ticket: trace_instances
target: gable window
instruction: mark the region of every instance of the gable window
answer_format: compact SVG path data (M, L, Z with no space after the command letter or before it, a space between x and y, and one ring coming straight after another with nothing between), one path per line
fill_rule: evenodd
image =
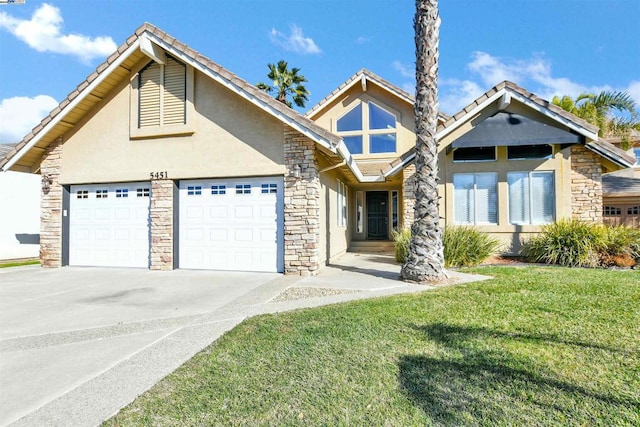
M469 147L457 148L453 153L453 158L454 162L471 162L494 161L496 160L496 147L493 146L489 147Z
M352 154L371 154L396 153L396 116L372 102L361 102L341 117L336 122L336 131L341 136L347 147Z
M165 65L152 62L139 73L139 109L138 128L165 126L179 124L185 124L186 114L186 66L167 55Z
M339 180L337 180L337 218L338 226L342 227L346 227L347 221L347 188L345 184Z
M553 149L551 145L545 144L540 145L532 145L510 146L507 147L507 156L509 160L518 160L541 159L547 159L551 158L553 153Z
M550 171L542 172L511 172L507 174L509 201L509 220L511 224L545 224L552 223L555 219L555 195L554 172Z
M497 173L460 173L453 175L454 195L454 216L456 224L472 224L476 225L485 224L497 224Z

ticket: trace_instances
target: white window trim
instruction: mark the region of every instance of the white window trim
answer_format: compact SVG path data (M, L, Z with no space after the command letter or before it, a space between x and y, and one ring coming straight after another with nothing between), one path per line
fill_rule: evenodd
M341 137L362 136L362 153L352 154L356 157L377 157L384 158L389 156L398 152L398 136L401 120L401 114L397 111L386 106L382 106L377 102L372 101L371 99L363 98L353 103L346 108L345 112L335 119L332 127L334 132ZM377 107L395 117L395 126L393 130L385 129L370 129L369 120L369 104L373 104ZM337 131L337 122L359 105L360 103L362 107L361 110L361 130L349 131ZM395 151L387 152L371 153L370 135L389 135L394 134L396 138L396 144Z
M194 70L192 66L185 64L186 70L186 94L185 117L185 124L177 124L155 127L138 128L139 110L139 74L149 63L144 63L139 68L132 72L130 79L130 113L129 115L130 139L140 139L151 138L161 136L188 136L195 133L194 118L195 114L194 99Z
M347 221L348 215L347 208L348 201L347 194L348 190L346 185L338 179L337 182L337 223L339 227L347 227Z
M507 172L507 195L510 192L508 175L514 173L526 173L528 182L529 214L529 222L512 222L510 215L511 198L507 196L507 214L509 217L509 224L518 226L525 225L544 225L553 223L556 219L557 215L557 194L555 186L556 184L556 175L554 171L518 171L516 170ZM532 212L532 192L531 177L533 173L540 173L549 174L553 177L554 203L553 219L549 222L534 222Z

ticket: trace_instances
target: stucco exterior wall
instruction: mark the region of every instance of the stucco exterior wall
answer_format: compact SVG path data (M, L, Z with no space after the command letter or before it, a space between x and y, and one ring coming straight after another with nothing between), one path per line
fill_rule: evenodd
M130 113L132 86L129 81L123 81L108 99L104 100L72 131L64 136L63 170L60 179L63 184L84 183L100 183L148 180L150 172L167 172L170 179L180 179L208 177L283 175L285 171L282 146L283 142L282 123L215 82L197 72L193 73L194 83L194 113L186 119L194 133L190 135L136 139L130 139L130 120L137 120Z
M334 170L330 170L320 174L320 183L321 187L320 196L320 240L319 255L321 263L325 264L346 251L350 243L350 237L349 228L338 225L338 179L346 183L346 180ZM321 169L329 164L320 160L318 164ZM353 197L350 187L348 190L348 199ZM352 213L348 208L348 216L351 217Z

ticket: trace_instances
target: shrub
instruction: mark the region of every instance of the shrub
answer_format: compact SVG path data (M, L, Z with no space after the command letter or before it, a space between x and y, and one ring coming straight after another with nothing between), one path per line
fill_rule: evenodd
M574 267L585 266L597 266L599 262L599 253L604 244L602 229L596 225L583 222L575 219L563 220L542 227L542 232L525 243L522 253L530 261Z
M399 232L393 231L393 236L395 247L395 256L396 260L400 263L404 263L408 254L409 250L409 246L411 237L411 230L407 228Z
M491 237L487 234L483 233L472 227L450 226L445 228L443 235L445 267L460 266L472 266L477 265L496 252L499 246L499 241ZM405 229L401 231L393 233L395 245L396 260L401 263L405 262L409 249L411 234L410 229Z
M640 258L640 230L622 225L620 226L601 226L602 232L601 264L605 265L627 267L634 266Z
M477 265L496 253L500 245L498 240L470 226L450 226L445 228L443 236L445 267L472 266Z

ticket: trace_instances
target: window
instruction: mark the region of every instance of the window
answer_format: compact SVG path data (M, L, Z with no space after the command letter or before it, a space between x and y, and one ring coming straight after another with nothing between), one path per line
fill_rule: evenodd
M116 198L128 198L128 189L116 189Z
M136 194L138 198L143 197L149 197L150 192L149 188L137 188L136 190Z
M363 207L363 201L364 197L362 191L357 191L356 194L356 233L363 233L364 230L363 225L364 220Z
M492 161L496 161L496 147L473 147L457 148L453 153L453 158L454 162L471 162Z
M103 199L108 198L108 190L104 189L102 190L96 190L96 198L99 199Z
M346 146L352 154L360 154L367 153L371 154L396 153L396 116L372 102L361 102L336 121L336 131L341 135Z
M639 165L640 167L640 147L635 147L633 150L635 158L636 158L636 165Z
M202 193L202 186L188 186L187 189L187 195L190 196L201 195Z
M398 191L392 191L391 202L392 200L392 227L394 231L399 231L398 212L399 208Z
M236 194L251 194L251 185L249 184L238 184L235 186L236 190Z
M164 65L152 62L139 72L138 80L138 104L139 108L138 115L138 128L159 127L186 123L186 66L168 55Z
M507 155L509 160L517 160L540 159L547 159L551 158L553 153L553 149L551 145L545 144L543 145L533 145L511 146L507 146Z
M621 216L622 212L621 208L613 206L604 206L603 213L606 216Z
M211 188L211 194L214 195L222 195L226 194L226 185L212 185Z
M337 218L338 226L346 227L347 223L347 189L346 185L339 180L337 180Z
M88 190L78 190L76 194L77 199L87 199L88 197Z
M627 209L627 215L640 215L640 206L632 206Z
M262 194L276 194L277 192L277 184L273 183L268 183L270 184L261 184L261 190Z
M456 224L497 224L497 173L463 173L463 174L453 174L454 194L454 216Z
M555 218L555 196L554 173L550 171L544 172L512 172L507 174L509 201L509 220L511 224L545 224L553 222Z

